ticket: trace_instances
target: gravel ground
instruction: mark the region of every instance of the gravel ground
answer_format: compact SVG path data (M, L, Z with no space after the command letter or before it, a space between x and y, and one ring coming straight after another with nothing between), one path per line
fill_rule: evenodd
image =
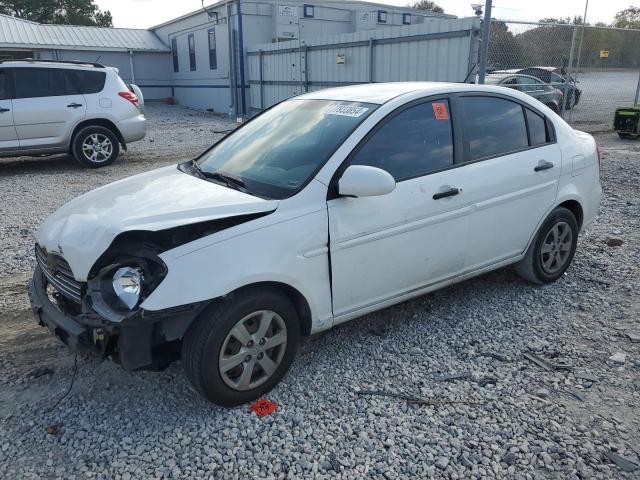
M195 154L211 141L213 131L224 121L161 106L150 108L150 139L135 146L114 166L97 172L82 170L69 161L32 160L1 164L0 191L5 195L1 241L4 253L0 265L0 478L94 478L105 479L182 478L481 478L638 478L640 460L640 346L626 335L640 330L640 220L640 142L624 142L611 135L597 137L604 151L602 212L594 226L580 238L575 263L561 280L545 287L532 287L518 278L511 269L503 269L346 324L304 341L289 375L267 397L280 406L274 414L260 419L245 406L227 410L205 403L188 386L177 364L162 372L126 372L111 363L94 364L78 359L76 376L73 356L32 323L22 282L31 266L32 232L41 219L67 199L108 181ZM395 397L367 394L371 390L422 398L422 404ZM623 238L623 246L609 247L604 243L610 234Z

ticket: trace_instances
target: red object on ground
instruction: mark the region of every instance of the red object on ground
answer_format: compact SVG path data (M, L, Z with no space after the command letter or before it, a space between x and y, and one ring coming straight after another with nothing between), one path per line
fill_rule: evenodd
M166 99L166 103L169 105L174 105L175 103L175 98L173 97L167 97Z
M266 399L259 399L250 405L250 410L254 412L261 417L266 416L274 412L278 408L277 404Z

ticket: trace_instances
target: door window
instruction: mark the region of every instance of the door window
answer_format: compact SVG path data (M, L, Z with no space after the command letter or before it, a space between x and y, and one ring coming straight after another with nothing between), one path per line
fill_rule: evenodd
M390 173L398 182L444 169L453 165L453 138L449 105L446 99L418 104L402 111L383 124L354 156L350 163L354 165L366 165L380 168Z
M463 109L465 129L469 145L470 160L476 160L488 157L503 155L528 147L528 139L523 110L520 104L502 98L478 96L469 96L460 98Z
M217 55L215 29L211 29L208 33L209 51L209 57L210 69L213 70L217 69Z
M56 96L66 95L64 70L60 69L32 68L17 68L12 71L14 71L15 81L15 98L30 98Z
M173 71L178 73L179 69L179 61L178 54L177 39L172 37L171 42L172 57L173 63Z
M95 71L73 70L66 70L66 74L68 82L68 88L69 94L94 94L103 90L105 84L106 76L105 72Z

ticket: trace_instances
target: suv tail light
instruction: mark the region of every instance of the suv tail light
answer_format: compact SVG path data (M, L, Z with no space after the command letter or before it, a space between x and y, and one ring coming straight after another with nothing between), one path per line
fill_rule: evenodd
M135 107L139 107L139 101L136 95L129 91L125 91L127 92L119 92L118 95L132 103Z

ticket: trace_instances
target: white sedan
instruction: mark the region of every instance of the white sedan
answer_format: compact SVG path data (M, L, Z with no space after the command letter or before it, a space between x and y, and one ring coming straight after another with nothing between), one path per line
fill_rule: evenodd
M127 178L88 193L66 204L44 222L36 235L37 266L28 290L37 319L76 352L114 359L128 369L158 369L179 358L190 381L204 397L229 407L255 399L276 385L292 363L300 337L512 263L525 279L537 283L553 282L563 275L573 259L578 235L595 219L600 201L599 154L594 138L571 128L551 110L525 94L502 87L437 83L390 83L322 90L287 100L263 112L192 161Z

